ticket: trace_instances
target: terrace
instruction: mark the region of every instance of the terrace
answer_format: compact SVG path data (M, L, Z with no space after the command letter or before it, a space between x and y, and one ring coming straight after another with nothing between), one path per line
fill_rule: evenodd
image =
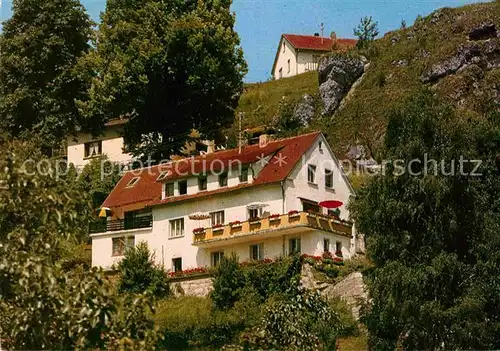
M152 215L145 216L135 217L128 219L123 219L108 221L103 221L90 224L90 234L104 233L109 232L115 232L119 231L128 230L148 228L152 228L153 222Z
M274 215L266 218L249 220L242 222L233 222L222 226L207 228L201 228L193 232L194 238L193 245L201 247L210 247L228 244L234 244L245 241L249 239L259 239L299 233L316 230L328 232L350 238L352 237L352 223L348 222L343 222L332 217L310 212L299 212L293 211L288 214L280 215Z

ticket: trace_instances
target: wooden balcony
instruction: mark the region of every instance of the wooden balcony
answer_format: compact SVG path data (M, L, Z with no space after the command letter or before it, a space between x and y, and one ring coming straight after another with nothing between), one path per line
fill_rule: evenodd
M127 230L147 228L151 228L153 224L152 215L137 217L125 220L121 219L122 220L103 221L92 223L90 226L90 234L102 233L118 231Z
M300 212L296 214L288 214L251 221L242 222L236 225L227 224L218 228L206 228L204 232L198 232L194 234L194 240L193 245L201 247L209 247L223 243L231 244L236 243L243 242L250 239L258 239L299 233L314 230L318 230L328 232L350 238L352 237L352 223L348 222L342 222L331 217L313 213L304 212Z

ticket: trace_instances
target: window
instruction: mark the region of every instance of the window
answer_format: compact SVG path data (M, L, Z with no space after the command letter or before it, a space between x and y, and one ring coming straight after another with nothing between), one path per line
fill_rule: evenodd
M303 211L308 212L320 213L320 207L318 204L318 203L308 200L302 199L302 203Z
M198 181L198 185L199 191L202 191L207 190L207 176L205 175L201 175L203 176L199 176Z
M286 45L285 42L283 42L282 47L283 53L284 53L286 49Z
M126 250L135 246L135 237L133 236L128 236L130 237L125 237L113 238L112 241L112 256L122 256L124 255Z
M300 238L294 238L289 240L289 253L292 254L301 253L301 242Z
M319 141L318 148L321 153L323 152L323 146L322 141Z
M321 56L317 55L312 55L313 63L318 63L319 61L319 57Z
M314 165L308 165L308 182L311 183L315 183L316 170L316 166Z
M102 151L102 142L100 141L95 141L93 142L85 143L84 148L85 148L84 155L85 158L95 157L101 155Z
M172 271L175 272L181 272L182 270L182 258L175 258L173 259L172 260Z
M227 173L223 173L219 175L219 185L220 187L224 187L228 185L228 175Z
M290 60L289 58L287 62L288 73L289 73L291 69Z
M325 252L329 252L330 250L330 239L324 239L323 242L323 251Z
M163 186L165 186L165 197L170 197L174 196L174 183L167 183Z
M241 171L241 173L239 179L240 183L247 183L248 181L248 175L249 169L247 168L243 168Z
M341 253L342 251L342 242L338 241L336 241L336 253Z
M128 188L133 187L137 184L140 179L140 177L136 177L132 179L131 179L127 185L126 187Z
M279 70L279 76L278 74L279 78L281 78L283 77L283 71L281 67Z
M221 261L224 256L224 252L212 252L211 257L211 263L213 267L216 267Z
M255 245L250 245L250 259L252 260L259 261L264 259L264 255L263 244L259 244Z
M130 211L126 211L124 215L124 230L150 227L152 224L152 213L151 209L141 209L143 210Z
M183 195L187 194L187 180L182 180L184 181L179 181L178 184L179 191L179 195Z
M220 225L224 224L224 219L225 221L224 215L224 211L216 211L218 212L214 212L210 213L211 219L211 224L212 226L216 225Z
M172 173L169 171L164 171L162 172L161 172L157 179L157 181L160 181L164 179L169 175Z
M262 208L256 208L252 209L249 209L248 212L248 219L256 219L261 217L262 215Z
M331 189L333 188L333 171L331 170L325 169L325 187Z
M182 218L178 219L170 220L170 237L180 237L184 235L184 218Z

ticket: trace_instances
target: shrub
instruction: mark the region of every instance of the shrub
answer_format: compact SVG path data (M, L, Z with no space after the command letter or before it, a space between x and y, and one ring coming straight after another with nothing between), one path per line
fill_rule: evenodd
M225 309L233 307L234 303L240 298L240 290L245 286L245 278L238 262L238 259L234 253L229 257L223 257L220 263L215 270L213 282L213 289L210 296L215 305L219 309Z
M150 253L146 243L141 241L136 247L127 250L123 259L118 265L120 278L118 288L122 292L141 293L146 291L150 291L157 297L163 297L167 295L169 291L168 284L168 278L166 273L162 267L155 265L154 260L154 254Z

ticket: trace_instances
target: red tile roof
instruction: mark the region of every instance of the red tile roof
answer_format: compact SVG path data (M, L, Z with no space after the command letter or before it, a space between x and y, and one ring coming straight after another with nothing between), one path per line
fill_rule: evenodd
M283 34L283 37L288 40L293 47L297 49L302 49L322 51L331 51L334 41L332 38L328 37L311 36L290 34ZM351 47L356 45L357 40L353 39L345 39L339 38L335 40L340 46L347 47Z
M265 147L261 147L257 144L244 147L242 153L235 149L220 151L202 156L177 161L170 163L127 172L117 184L102 206L112 208L141 203L145 206L150 206L197 198L236 190L253 186L268 184L284 180L300 160L302 156L311 146L321 133L316 132L295 137L273 141L269 142ZM194 173L200 174L204 171L219 171L222 167L242 165L258 162L263 156L272 157L271 161L267 163L257 176L252 183L218 189L213 191L207 191L199 193L173 197L161 201L162 182L156 180L163 170L172 172L162 181L165 182L182 178ZM135 176L141 178L133 187L126 187ZM278 161L278 157L285 161L281 165Z

